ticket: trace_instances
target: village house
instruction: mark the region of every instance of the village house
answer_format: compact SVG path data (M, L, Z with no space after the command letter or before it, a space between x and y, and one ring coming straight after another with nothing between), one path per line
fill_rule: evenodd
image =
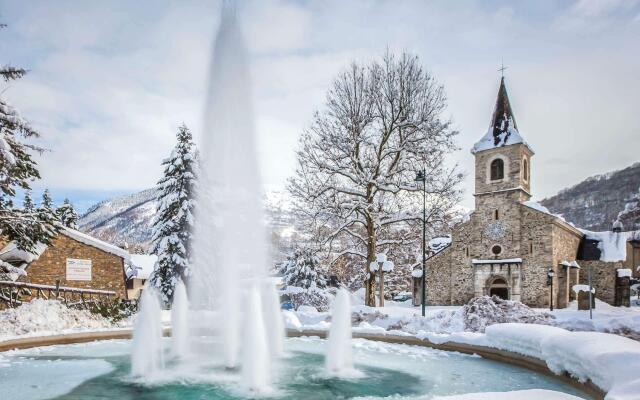
M572 290L575 285L587 283L589 270L597 298L615 305L629 305L629 275L636 270L640 254L640 231L623 232L623 225L617 220L609 232L592 232L581 230L530 199L533 150L519 132L507 93L504 78L502 78L490 126L486 134L476 143L471 151L475 158L475 208L465 221L454 226L449 236L439 238L431 243L431 255L427 261L427 305L461 305L478 296L491 295L522 302L533 307L548 307L552 299L555 307L564 308L576 295ZM421 287L421 271L414 271L414 293L419 299L421 295L416 288Z
M48 298L52 291L60 296L66 295L80 297L116 297L123 299L128 299L126 284L127 277L124 268L129 264L130 256L128 251L95 238L73 229L63 228L57 236L53 238L50 246L38 245L34 254L19 250L13 242L0 244L0 260L13 266L12 272L5 274L1 285L6 287L12 283L17 287L26 288L31 293L25 300L41 295Z

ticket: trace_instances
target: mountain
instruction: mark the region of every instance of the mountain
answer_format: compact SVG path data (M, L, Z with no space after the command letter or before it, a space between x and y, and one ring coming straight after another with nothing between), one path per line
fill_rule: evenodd
M577 184L561 191L556 195L543 200L540 203L554 213L563 215L566 220L581 228L597 231L610 230L613 222L624 209L626 204L632 201L637 194L640 187L640 163L636 163L626 168L600 175L592 176ZM624 229L633 229L630 225Z
M79 229L100 239L116 245L127 243L131 252L146 252L150 250L153 220L156 212L157 205L156 198L158 189L152 188L136 193L103 201L93 206L83 215L79 218L78 225ZM286 191L268 190L265 195L264 200L266 223L272 245L275 260L284 260L290 249L291 244L295 237L291 207L291 201Z
M156 211L156 203L157 189L151 188L137 193L103 201L89 208L87 212L79 218L78 225L79 229L107 242L117 245L126 243L136 249L147 251L150 245L152 232L151 228Z

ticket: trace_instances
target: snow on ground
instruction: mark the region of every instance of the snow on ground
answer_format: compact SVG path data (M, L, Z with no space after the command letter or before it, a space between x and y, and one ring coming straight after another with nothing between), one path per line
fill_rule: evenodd
M52 335L79 331L109 329L116 327L109 320L85 310L80 310L66 307L63 303L53 300L35 299L16 308L11 308L0 311L0 340L4 340L19 337Z
M572 395L555 391L536 389L527 390L504 392L495 392L475 393L442 397L436 397L431 400L543 400L577 400L581 398Z

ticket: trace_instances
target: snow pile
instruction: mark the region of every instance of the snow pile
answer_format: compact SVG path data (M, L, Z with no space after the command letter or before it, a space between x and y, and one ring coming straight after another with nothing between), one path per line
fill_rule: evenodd
M114 327L110 321L100 316L93 314L88 311L69 308L59 301L54 300L34 299L33 301L25 303L18 307L0 311L0 337L10 337L35 334L40 335L57 334L72 330L86 330L110 328Z
M574 293L587 292L587 294L590 290L590 289L588 285L581 284L577 284L572 286L572 290ZM594 293L595 293L595 288L591 288L591 292Z
M529 324L537 324L548 325L552 323L554 318L551 314L539 312L519 302L504 300L497 297L484 296L473 299L463 307L465 331L478 332L484 332L487 327L491 325L504 323L517 322Z
M503 324L487 327L485 341L493 347L545 360L550 370L557 374L568 373L581 381L589 380L608 393L606 399L638 399L637 389L640 385L640 343L617 335L592 332L570 332L563 329L549 326L524 324Z
M621 278L624 277L630 277L632 276L632 272L631 269L617 269L617 277Z
M626 246L629 234L633 232L611 232L613 231L595 232L586 230L582 230L587 239L598 241L598 248L601 252L600 261L613 262L626 260Z
M589 319L589 315L588 311L581 311L577 309L577 302L573 301L569 303L567 308L554 310L553 314L556 318L553 325L562 328L573 331L592 331L616 334L640 341L640 311L635 307L615 307L595 298L596 307L593 311L593 319Z

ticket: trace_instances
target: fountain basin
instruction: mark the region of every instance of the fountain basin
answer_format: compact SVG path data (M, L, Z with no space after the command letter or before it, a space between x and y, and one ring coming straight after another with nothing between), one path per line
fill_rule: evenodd
M273 396L285 399L325 399L363 397L383 397L396 394L399 398L426 395L442 395L486 391L520 390L530 388L543 388L573 394L586 399L600 398L562 380L519 367L475 356L403 344L378 342L360 339L354 341L354 360L356 369L362 373L360 377L341 379L324 374L323 355L327 345L325 340L315 337L288 338L285 347L288 357L275 365ZM186 398L234 399L246 398L248 394L240 392L236 374L219 368L215 364L180 367L172 365L161 375L144 382L130 378L129 354L131 350L131 340L113 340L90 343L36 348L3 354L4 363L17 368L0 368L0 383L4 387L15 387L21 399L132 399L136 398L163 399ZM67 382L49 378L51 372L66 369L86 372ZM35 384L37 388L24 390ZM86 371L95 371L94 376Z

